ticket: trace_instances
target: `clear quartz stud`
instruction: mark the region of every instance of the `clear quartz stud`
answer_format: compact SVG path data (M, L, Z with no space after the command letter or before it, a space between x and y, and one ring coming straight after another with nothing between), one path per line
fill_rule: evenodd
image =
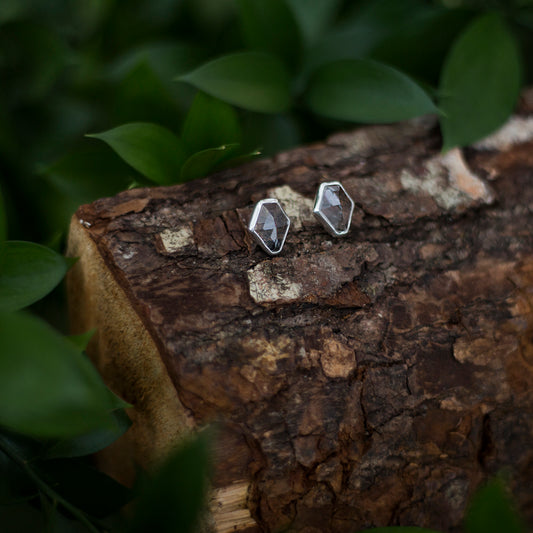
M338 182L328 182L320 184L316 197L313 212L315 216L329 233L334 236L341 236L347 234L349 230L354 207L354 203L342 185Z
M280 253L283 247L290 225L290 220L281 206L276 199L269 198L260 201L256 205L252 214L248 228L251 234L259 245L270 255L276 255Z

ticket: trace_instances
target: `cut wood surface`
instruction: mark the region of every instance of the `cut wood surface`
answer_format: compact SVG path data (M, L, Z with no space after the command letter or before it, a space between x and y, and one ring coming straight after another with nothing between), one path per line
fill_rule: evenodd
M132 190L81 207L72 220L68 254L81 257L67 278L73 333L98 328L88 351L110 387L132 405L133 428L100 458L101 467L125 483L132 483L135 462L150 470L189 431L212 421L220 422L209 528L217 532L248 531L354 532L370 526L415 525L457 532L470 496L488 476L504 471L521 513L533 524L533 107L527 94L520 112L501 131L475 146L441 155L438 130L432 118L389 126L375 126L333 136L324 143L299 148L194 182L171 187ZM245 230L254 202L266 197L278 198L293 222L282 255L271 258L256 246ZM328 235L312 216L313 199L319 182L339 179L356 203L350 234L338 240Z

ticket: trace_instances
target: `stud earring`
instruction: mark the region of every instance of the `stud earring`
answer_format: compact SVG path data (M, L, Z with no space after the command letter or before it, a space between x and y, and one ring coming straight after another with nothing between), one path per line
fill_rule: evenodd
M264 251L271 255L276 255L280 253L283 247L290 225L290 220L277 199L270 198L259 201L255 206L248 226L249 232Z
M313 211L315 217L332 236L342 236L348 233L354 208L354 202L339 181L321 183L316 195Z

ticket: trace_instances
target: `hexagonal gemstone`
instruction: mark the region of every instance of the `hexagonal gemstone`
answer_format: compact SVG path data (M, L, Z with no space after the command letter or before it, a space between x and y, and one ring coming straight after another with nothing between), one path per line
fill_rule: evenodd
M318 191L313 212L315 216L323 225L328 232L334 236L343 235L348 232L354 207L353 201L339 182L321 183Z
M278 254L281 250L284 244L290 225L290 220L276 199L265 199L257 203L251 218L249 226L249 230L255 239L266 252L272 255Z

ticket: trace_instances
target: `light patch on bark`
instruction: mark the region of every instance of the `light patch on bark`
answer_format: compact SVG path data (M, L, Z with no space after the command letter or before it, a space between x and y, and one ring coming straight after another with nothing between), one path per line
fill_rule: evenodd
M270 262L264 262L257 265L253 268L247 271L250 295L256 303L273 303L279 301L289 302L299 300L303 295L303 288L302 284L294 281L285 279L281 275L273 273Z
M116 205L109 209L107 213L107 218L116 218L124 215L130 213L138 213L142 212L148 203L150 198L135 198Z
M268 195L278 199L289 217L291 221L291 230L301 230L304 225L314 223L315 220L312 214L314 204L314 200L307 198L295 191L289 185L286 185L268 190Z
M348 133L344 132L335 134L330 137L327 142L330 146L343 145L346 151L343 157L350 156L368 157L371 153L378 153L397 143L398 138L406 139L418 133L429 130L435 124L435 118L432 116L426 116L392 125L378 125L366 128L361 128L353 132Z
M329 144L334 145L339 143L345 146L348 155L365 157L372 153L375 153L391 145L391 136L398 132L398 127L387 125L379 125L368 128L362 128L350 133L342 133L334 135L328 140ZM402 124L399 128L411 129L411 125L407 122Z
M454 342L453 349L453 355L455 359L461 363L469 363L484 367L490 367L498 369L503 368L503 363L509 355L519 349L519 341L515 335L505 335L498 339L498 343L494 344L494 338L490 337L483 337L472 339L469 337L460 337Z
M244 367L249 376L255 375L251 369L255 369L267 374L275 374L278 368L278 361L289 358L291 352L294 348L288 337L281 336L274 342L270 342L263 338L253 336L243 340L242 345L248 352L259 354L256 358L250 359L250 364ZM252 378L250 381L254 381Z
M373 130L357 130L348 136L347 134L343 140L346 144L346 147L350 155L362 155L368 153L371 149L377 145L379 148L383 143L383 138L387 136L382 135L382 130L377 128Z
M401 173L400 179L402 187L407 190L416 193L424 193L432 197L438 206L446 210L452 210L465 202L465 197L461 192L449 186L445 177L446 172L441 162L433 159L428 161L426 167L427 173L417 176L405 169Z
M403 188L409 191L417 193L422 192L432 197L438 206L446 210L452 210L470 203L471 200L480 201L489 204L494 201L494 196L489 186L468 168L459 149L454 149L445 154L433 157L426 161L426 172L416 176L408 170L403 169L400 179Z
M456 148L442 156L443 165L449 170L449 175L452 186L465 193L471 198L475 200L480 200L488 204L494 202L494 196L488 185L471 171L468 167L464 159L460 150Z
M328 339L324 344L320 359L321 364L324 374L331 378L346 378L356 367L356 360L354 350L338 341L335 339Z
M512 116L504 126L491 135L474 144L474 148L482 150L493 150L504 151L516 144L527 142L533 139L533 117L528 117Z
M469 338L458 338L453 345L453 355L456 360L461 363L469 363L484 366L492 366L495 362L501 367L501 361L496 358L493 352L494 344L494 340L486 338L478 338L473 340Z
M167 253L172 253L177 252L184 248L194 244L193 233L189 226L185 226L177 230L166 229L159 234L163 247Z

